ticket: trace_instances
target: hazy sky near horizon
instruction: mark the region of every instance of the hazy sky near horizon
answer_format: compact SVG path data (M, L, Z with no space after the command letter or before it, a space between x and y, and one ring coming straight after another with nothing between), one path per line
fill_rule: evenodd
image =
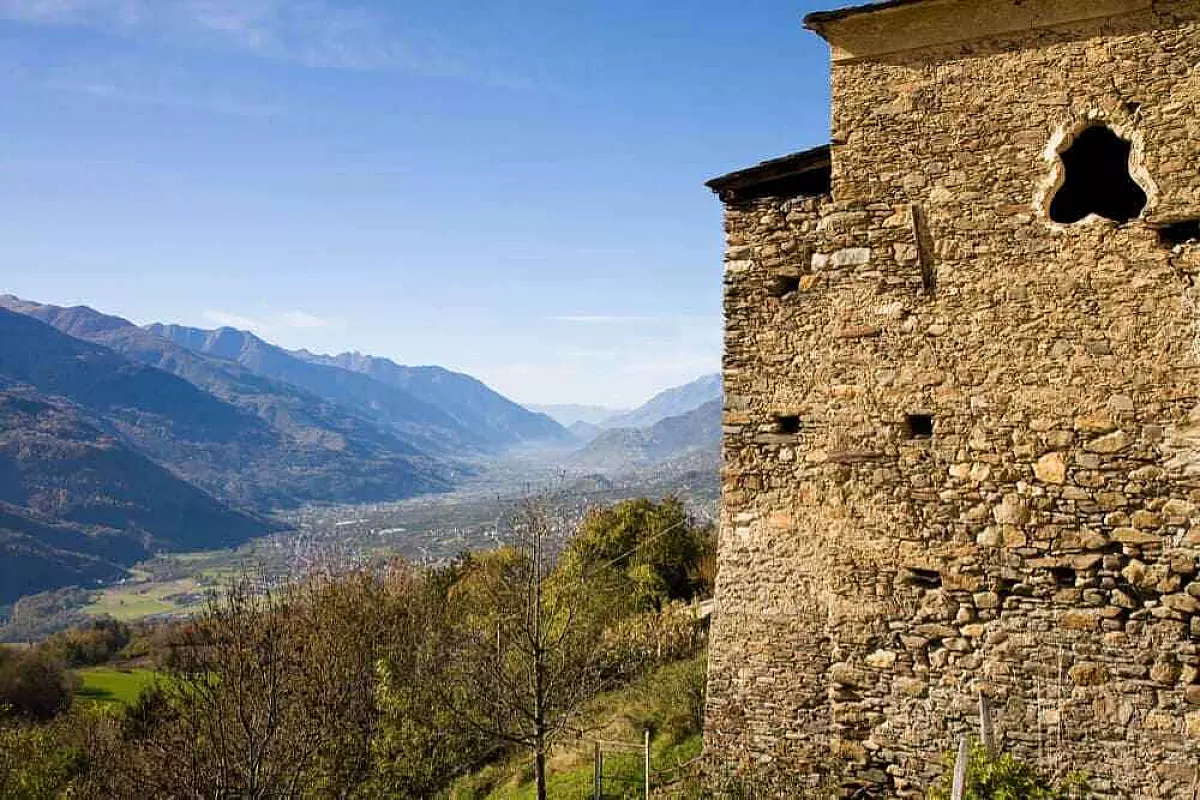
M356 349L410 364L438 364L472 373L520 402L633 405L665 387L718 370L721 345L721 205L701 184L712 176L827 141L828 74L826 45L799 25L805 12L854 3L786 0L739 3L715 0L492 0L0 0L0 194L2 291L54 304L84 304L134 320L248 328L284 346L330 353Z

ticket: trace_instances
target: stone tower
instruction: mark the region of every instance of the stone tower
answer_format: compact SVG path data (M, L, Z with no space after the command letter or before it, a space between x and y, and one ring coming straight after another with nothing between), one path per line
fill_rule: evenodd
M720 760L760 759L804 775L849 764L849 778L893 797L921 793L961 734L975 731L978 694L989 696L1001 746L1048 769L1085 769L1100 797L1191 797L1200 751L1200 288L1200 0L892 0L805 19L832 47L832 144L712 180L726 207L724 473L717 607L711 651L706 746Z

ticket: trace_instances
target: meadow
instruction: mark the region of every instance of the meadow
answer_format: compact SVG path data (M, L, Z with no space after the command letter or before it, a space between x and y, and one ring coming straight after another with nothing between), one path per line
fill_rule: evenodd
M110 667L95 667L77 670L77 674L82 683L76 694L78 699L88 702L129 707L136 701L144 688L152 684L155 679L155 672L145 669L121 669Z

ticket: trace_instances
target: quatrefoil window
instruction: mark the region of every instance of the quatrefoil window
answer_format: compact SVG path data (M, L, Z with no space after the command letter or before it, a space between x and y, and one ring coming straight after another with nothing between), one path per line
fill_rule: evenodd
M1147 194L1131 175L1129 167L1131 144L1103 125L1094 125L1077 134L1069 148L1060 154L1065 176L1063 184L1054 197L1049 208L1049 217L1056 222L1066 224L1078 222L1092 214L1121 223L1134 219L1141 214L1147 203Z

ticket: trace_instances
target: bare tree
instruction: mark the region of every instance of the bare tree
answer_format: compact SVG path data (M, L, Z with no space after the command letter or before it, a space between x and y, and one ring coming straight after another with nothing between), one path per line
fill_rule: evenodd
M126 735L129 745L127 763L120 765L120 793L131 796L282 798L301 797L333 730L326 709L312 699L309 682L330 674L308 677L319 655L313 650L317 637L303 627L298 592L289 589L273 590L243 579L232 584L223 598L211 602L207 611L176 634L158 686L130 712Z
M519 501L508 523L510 546L476 559L451 596L454 608L447 651L448 665L452 676L446 698L457 710L460 721L495 740L533 752L538 799L546 799L546 761L550 746L576 722L585 703L604 689L608 671L604 634L610 603L602 588L554 569L566 535L545 498L527 498Z

